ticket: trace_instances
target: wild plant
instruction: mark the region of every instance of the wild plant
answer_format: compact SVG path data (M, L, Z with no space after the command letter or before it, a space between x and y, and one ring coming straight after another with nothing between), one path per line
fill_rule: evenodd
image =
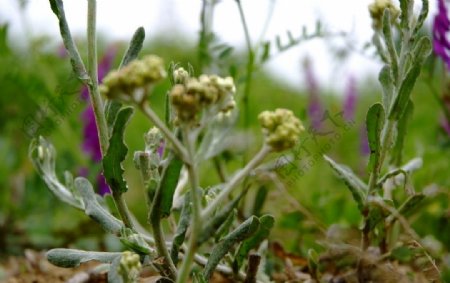
M146 55L138 58L145 35L143 27L136 30L118 68L108 74L100 85L97 75L96 16L96 0L88 0L87 69L72 38L65 14L62 0L50 0L51 7L59 22L60 31L75 74L88 88L99 136L104 176L112 192L113 208L108 207L100 196L96 194L89 180L66 173L64 182L60 181L55 172L56 151L50 142L41 137L33 141L30 147L30 154L35 166L49 188L60 200L84 212L106 231L118 237L126 250L120 253L87 251L68 249L52 249L47 254L48 260L58 266L73 267L90 260L98 260L107 269L109 282L137 282L140 270L145 267L154 268L160 275L159 282L207 282L216 271L227 275L237 281L252 282L269 280L258 267L262 259L261 255L251 251L264 249L264 242L274 224L272 215L252 216L237 222L235 209L251 187L258 172L275 168L257 167L272 153L280 153L298 145L299 137L306 130L291 110L283 109L262 112L258 117L264 138L261 149L238 170L214 186L203 188L199 177L200 166L223 151L225 138L236 123L237 105L235 98L236 87L233 78L207 74L195 75L193 68L183 68L173 63L167 68L161 58L155 55ZM385 259L392 259L405 252L405 247L414 246L418 254L422 254L439 274L439 270L425 244L409 225L407 217L426 197L426 192L416 192L411 184L411 174L422 166L419 157L404 163L402 152L406 139L408 122L413 112L411 94L426 59L431 51L431 41L419 33L428 13L428 0L423 0L419 15L414 14L414 0L400 0L400 10L389 1L379 0L370 6L374 31L373 42L384 65L378 77L383 90L381 101L371 106L367 114L366 125L370 151L367 182L363 180L348 167L338 163L327 156L323 157L348 187L363 219L360 248L329 240L323 244L328 251L320 257L311 249L308 260L308 271L312 280L324 280L321 272L328 261L338 261L348 255L352 256L351 265L359 282L382 280L379 270L386 271ZM129 152L123 136L134 111L140 111L153 125L143 137L144 149L135 152L133 158L135 167L140 173L145 190L145 197L148 213L149 232L138 222L128 207L123 195L130 189L124 177L123 162ZM246 81L243 98L244 121L247 126L249 110L248 97L254 69L268 59L270 44L262 43L253 46L243 19L248 55ZM171 82L166 94L164 114L161 118L153 107L151 93L154 86L166 78ZM207 27L207 10L205 5L202 14L202 31L199 46L202 70L213 59L205 55L211 39ZM378 263L384 263L380 269L371 268ZM228 55L229 49L225 48L220 56ZM399 187L404 192L398 200ZM395 271L391 277L402 278ZM237 0L241 15L244 20L242 8ZM296 41L291 37L290 44L295 45ZM284 47L277 41L279 51ZM165 225L169 220L176 225ZM119 219L113 215L116 209ZM260 54L260 61L254 59Z

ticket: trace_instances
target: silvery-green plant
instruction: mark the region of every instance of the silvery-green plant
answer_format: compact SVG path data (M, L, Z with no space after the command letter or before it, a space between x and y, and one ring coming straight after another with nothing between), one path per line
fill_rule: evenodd
M286 150L293 146L304 129L301 123L290 110L280 109L262 112L259 117L265 140L260 150L244 167L233 174L228 180L209 189L202 189L199 179L199 166L204 162L218 155L224 149L223 140L236 120L235 85L231 77L224 78L214 75L203 75L196 77L189 72L172 64L167 72L161 57L149 55L137 59L145 36L143 27L136 31L118 69L109 73L99 86L97 74L96 19L96 0L88 0L88 28L87 39L88 63L87 69L72 38L65 16L62 0L50 0L51 7L59 21L60 31L75 74L88 88L95 115L102 155L103 174L112 192L112 198L120 218L116 218L110 211L101 197L95 193L89 180L66 173L64 182L60 181L55 172L56 152L52 144L42 137L33 140L30 147L30 155L36 168L51 191L61 200L74 207L83 211L106 231L118 237L126 249L123 253L98 252L67 249L52 249L47 254L49 261L58 266L73 267L90 260L96 260L109 266L108 278L109 282L137 282L139 272L143 267L151 266L161 274L161 282L187 282L193 271L194 261L199 267L192 278L198 282L207 282L215 270L232 275L239 280L254 282L260 257L248 254L266 239L274 223L271 215L253 216L241 223L235 224L235 209L248 187L236 194L232 194L238 187L270 153ZM146 191L146 202L149 210L148 221L151 231L147 232L137 221L128 208L123 196L129 189L122 164L129 150L124 142L124 132L136 108L142 112L154 126L144 135L145 149L134 153L134 163L142 178ZM149 95L153 86L168 77L172 86L167 92L165 117L161 120L152 107ZM170 241L162 223L173 214L175 197L183 200L182 209ZM211 249L207 256L202 255L200 247L205 244L211 245ZM232 267L228 266L223 259L231 252ZM244 263L249 255L249 272L243 272ZM187 172L187 178L182 178L183 172Z
M411 174L422 166L422 161L419 157L404 163L402 154L409 121L413 112L413 103L411 95L424 63L431 51L431 42L427 36L420 35L419 31L423 25L428 13L428 0L423 0L420 13L416 15L414 11L414 0L400 0L400 8L396 7L394 3L389 0L376 0L369 8L373 23L374 34L373 42L384 65L379 75L379 81L382 87L382 98L380 102L371 106L367 114L366 125L370 151L370 157L367 168L368 182L363 181L348 167L337 163L327 156L324 158L345 183L350 190L353 197L363 218L361 248L363 252L376 246L383 255L395 255L395 248L402 248L402 239L399 235L399 226L403 229L408 239L416 243L434 266L434 261L430 258L421 238L410 227L406 219L409 214L419 208L426 196L426 192L416 192L411 184ZM404 196L400 203L394 202L393 191L400 188L404 189ZM370 279L367 271L363 273L363 268L358 268L360 283ZM360 260L359 267L363 264Z

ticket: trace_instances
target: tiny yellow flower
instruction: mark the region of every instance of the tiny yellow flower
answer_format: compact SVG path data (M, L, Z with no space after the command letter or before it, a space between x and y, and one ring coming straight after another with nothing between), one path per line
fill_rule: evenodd
M140 60L135 60L120 70L111 72L104 78L103 83L99 88L101 93L111 99L117 99L127 101L141 99L146 95L142 95L146 87L164 78L166 74L163 61L160 57L153 55L149 55Z
M389 10L392 22L396 20L400 13L400 10L393 4L391 0L375 0L374 3L370 4L369 7L369 12L373 22L372 24L374 29L381 29L382 25L382 21L384 10L387 9Z
M261 113L258 117L264 133L266 137L266 143L271 146L274 151L282 151L293 147L297 143L300 133L305 130L300 120L294 115L292 111L285 109L280 108L273 111L265 111Z

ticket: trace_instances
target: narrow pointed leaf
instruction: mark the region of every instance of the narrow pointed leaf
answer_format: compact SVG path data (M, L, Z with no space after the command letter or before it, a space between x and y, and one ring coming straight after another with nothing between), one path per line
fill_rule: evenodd
M352 170L346 166L337 163L326 155L323 155L325 159L332 168L338 175L340 179L342 179L350 190L354 199L355 200L360 211L362 212L364 207L364 202L367 191L367 185L354 174Z
M395 144L391 152L391 163L399 167L402 162L402 156L404 144L404 142L407 132L407 125L411 118L414 110L414 105L411 99L409 102L406 109L404 113L400 118L396 126L397 130L396 141L395 139Z
M422 6L421 11L416 23L413 34L418 34L426 19L429 11L429 1L427 0L422 0Z
M252 249L257 249L262 242L269 237L270 232L274 225L275 221L273 215L264 215L259 218L260 224L258 230L249 238L243 241L238 250L235 256L233 264L233 268L235 271L239 271L243 264L245 259L247 258L249 254Z
M85 213L92 219L99 223L104 230L110 233L114 234L118 234L123 227L123 223L116 218L112 215L104 208L98 203L97 199L91 184L88 180L82 177L75 178L74 186L79 192L82 198L85 205Z
M191 207L190 192L186 193L184 203L181 214L175 234L173 239L171 248L170 253L171 258L175 265L177 264L179 259L178 254L179 254L179 250L185 239L185 236L190 223Z
M210 256L206 265L203 271L203 275L205 279L209 279L222 258L230 251L233 246L242 241L253 235L259 228L260 222L258 218L254 216L252 216L244 222L238 227L224 238L221 242L216 245L211 252Z
M130 44L121 62L120 67L121 68L125 66L132 61L138 57L138 55L142 48L145 37L145 31L143 27L139 27L135 32L132 37Z
M212 237L213 237L219 228L226 220L233 211L233 209L237 206L243 195L242 193L240 196L236 198L231 202L228 203L224 208L215 215L214 214L213 218L206 222L202 231L199 236L197 241L198 245L202 244Z
M400 0L400 11L401 9L400 19L401 23L400 24L402 28L408 28L409 12L409 2L412 2L409 0Z
M116 259L121 257L121 252L95 252L85 251L73 249L53 249L45 253L48 261L57 266L66 268L75 267L79 266L82 263L94 260L98 261L102 263L110 263Z
M400 206L398 210L400 214L402 214L404 216L408 216L416 210L422 203L425 198L425 195L420 193L411 196Z
M399 67L398 66L398 56L395 48L394 41L392 34L391 25L391 17L390 13L388 9L385 9L384 13L383 14L382 23L383 25L382 29L385 42L389 55L389 59L390 65L392 69L393 75L394 78L398 78Z
M156 196L155 198L159 198L159 203L155 203L159 208L160 217L164 218L169 216L170 214L173 203L173 198L175 191L180 175L183 164L182 160L176 155L173 155L168 165L164 170L162 174L159 191L160 196Z
M414 48L413 52L413 61L417 64L418 64L422 65L431 53L432 51L432 44L428 36L422 36L418 41Z
M400 87L398 94L390 110L389 117L390 120L398 120L404 113L407 107L408 101L409 103L410 96L421 70L421 64L415 64L409 71L406 76Z
M379 74L379 81L382 86L383 91L382 102L385 109L390 109L390 103L394 94L394 87L393 80L391 72L391 68L387 65L385 65L382 69Z
M63 39L64 45L70 57L70 61L74 72L82 82L86 83L89 81L89 77L77 48L74 42L66 19L62 0L50 0L51 9L58 19L59 25L60 33Z
M127 125L133 112L133 108L127 107L122 109L118 112L109 142L109 146L103 160L104 176L113 193L121 194L127 191L127 184L123 178L124 170L122 166L122 163L127 155L128 149L124 142L124 132Z
M369 110L367 114L366 123L367 133L370 150L371 151L369 160L368 171L371 172L376 168L380 167L379 160L381 152L381 132L383 128L385 117L385 112L383 106L379 103L375 103L377 104L372 105Z
M257 192L257 194L256 194L253 206L253 210L252 215L259 216L266 200L269 191L268 188L265 186L261 186Z

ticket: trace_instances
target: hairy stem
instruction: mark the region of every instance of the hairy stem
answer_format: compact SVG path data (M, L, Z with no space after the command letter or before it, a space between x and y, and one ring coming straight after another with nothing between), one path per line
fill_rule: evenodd
M159 213L155 212L158 210L154 204L153 206L150 215L150 223L152 227L153 234L155 247L159 256L163 258L163 262L158 266L161 270L165 276L167 276L173 280L176 280L177 276L177 271L175 266L170 256L162 229L161 223L161 219ZM157 200L155 198L154 202L155 204Z
M116 206L118 211L125 226L134 230L135 230L134 227L131 214L121 193L113 193L112 195Z
M243 109L244 129L248 129L250 124L250 106L249 99L252 82L253 74L255 67L254 65L255 53L253 49L248 27L240 0L235 0L237 4L242 25L244 32L248 59L246 67L246 76L244 86L244 92L242 97ZM244 155L243 163L246 164L246 159Z
M271 152L271 147L265 144L264 144L262 148L244 168L238 172L225 184L223 188L219 194L205 209L202 213L201 219L207 219L216 208L222 203L223 203L236 186L240 182L259 164L263 161L266 156Z
M100 96L98 88L97 54L96 24L96 0L88 0L88 22L87 26L88 46L88 70L90 79L88 86L91 102L94 112L97 127L99 135L99 139L102 155L103 157L106 152L108 147L108 129L105 116L103 112L103 102Z
M191 198L193 205L192 215L191 220L191 231L188 244L183 261L181 266L179 275L176 282L180 283L187 282L193 261L194 261L195 253L197 249L197 241L198 235L201 229L201 219L200 215L201 205L199 196L197 190L199 186L198 182L198 178L196 164L194 159L195 153L195 141L192 140L189 134L189 129L185 127L183 129L183 137L184 141L187 146L190 163L186 165L188 172L191 185Z

